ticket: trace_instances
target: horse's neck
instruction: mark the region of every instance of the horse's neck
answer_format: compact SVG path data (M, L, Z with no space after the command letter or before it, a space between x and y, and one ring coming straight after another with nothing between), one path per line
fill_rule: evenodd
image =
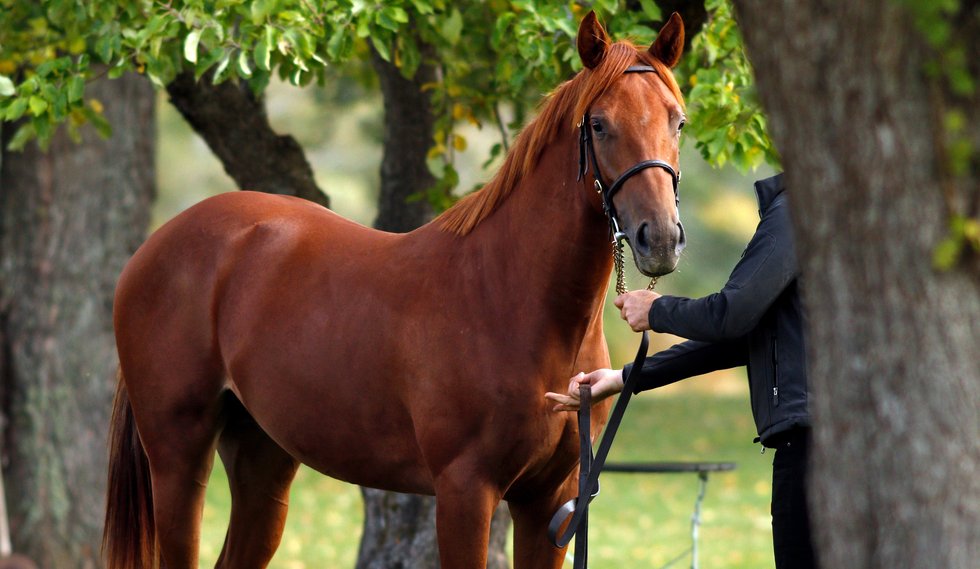
M574 322L574 329L602 314L601 308L612 264L607 225L594 200L591 188L586 182L576 180L578 148L570 141L566 144L553 143L543 153L535 169L522 179L497 212L484 221L496 241L493 270L502 272L494 278L501 278L513 296L523 299L522 305L540 307L540 318L563 325ZM534 318L533 314L521 314L521 318Z

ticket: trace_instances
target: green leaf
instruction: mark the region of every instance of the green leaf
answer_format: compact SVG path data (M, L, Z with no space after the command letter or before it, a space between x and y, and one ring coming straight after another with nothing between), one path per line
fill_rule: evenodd
M190 32L185 39L183 49L185 59L192 63L197 63L197 53L200 40L201 30L195 29Z
M34 125L28 122L23 124L14 134L7 146L7 150L23 150L28 141L32 139L37 134L34 129Z
M55 66L53 60L47 60L37 66L35 70L37 75L40 77L47 77L51 73Z
M454 8L451 14L442 24L440 32L444 39L451 45L456 45L460 39L463 26L463 21L462 16L459 10Z
M215 70L213 77L213 83L217 84L222 81L222 75L227 69L231 59L231 52L229 51L221 58Z
M250 78L252 75L252 71L249 65L248 61L248 57L246 52L242 51L239 55L237 62L237 67L239 75L244 78Z
M15 133L8 144L7 149L14 151L18 151L23 149L27 142L36 136L36 132L32 122L25 122Z
M391 56L389 48L385 40L376 36L371 37L372 44L384 61L391 62Z
M494 26L494 30L491 36L491 45L496 49L500 49L505 35L510 28L510 25L516 16L514 13L507 13L498 18Z
M262 37L256 42L253 55L254 60L259 69L266 71L270 70L271 56L271 49L269 43L265 37Z
M22 117L27 108L29 102L24 98L17 98L6 110L5 119L8 121L14 121Z
M12 80L8 77L4 75L0 75L0 96L5 97L13 96L16 92L16 90Z
M356 28L356 33L359 38L365 38L371 35L371 20L370 13L363 13L358 18Z
M39 116L47 110L48 106L48 102L42 98L37 96L32 96L29 100L29 106L31 111L34 116Z
M399 28L398 22L393 19L388 9L387 9L376 12L375 20L378 25L393 32L397 32Z
M411 0L411 1L417 12L421 15L426 15L434 13L432 3L421 0Z
M254 0L251 5L251 18L253 23L257 25L261 24L267 17L275 11L276 7L276 0Z
M99 37L95 44L94 48L96 53L102 61L104 63L108 64L111 60L113 53L113 37L107 34Z
M398 36L398 45L400 57L400 68L402 76L409 80L413 78L421 63L421 54L414 40L412 39L410 34Z
M396 7L390 7L385 9L386 12L390 12L390 16L397 22L402 23L409 23L409 17L407 13L403 8L395 6Z
M225 54L223 48L218 47L207 53L205 57L196 64L194 69L195 75L195 79L198 79L202 76L214 65L220 61Z
M658 21L662 21L662 14L660 8L655 4L653 0L640 0L640 4L644 14L649 20Z
M68 101L71 103L81 100L84 92L85 84L85 80L83 76L79 75L73 75L69 81L67 95L68 93Z

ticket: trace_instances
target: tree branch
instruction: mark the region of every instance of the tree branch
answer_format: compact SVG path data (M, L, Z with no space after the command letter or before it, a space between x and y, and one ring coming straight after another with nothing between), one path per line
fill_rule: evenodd
M300 145L290 136L277 134L270 125L263 100L255 96L246 84L229 81L213 86L208 75L196 82L192 73L186 72L178 75L166 88L171 102L193 128L205 141L240 188L300 197L329 207L329 198L316 184L312 170Z

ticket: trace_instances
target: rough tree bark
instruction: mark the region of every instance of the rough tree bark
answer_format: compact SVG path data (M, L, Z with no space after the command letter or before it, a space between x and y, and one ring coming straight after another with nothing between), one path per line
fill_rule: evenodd
M980 351L980 268L973 252L948 271L933 268L933 253L948 231L952 210L977 218L980 198L980 97L977 92L956 98L943 81L925 71L929 62L944 64L944 55L930 48L908 9L913 3L890 0L735 0L737 14L775 141L783 156L805 278L805 298L810 316L809 363L813 385L816 447L810 487L822 567L834 568L893 569L932 567L975 568L980 554ZM980 79L980 2L961 0L958 14L949 19L954 39L963 43L971 76ZM955 108L962 112L974 147L964 171L953 172L947 157L944 111Z
M426 190L436 182L426 165L426 156L433 139L434 120L428 95L422 91L421 86L436 79L434 67L423 64L412 80L405 79L397 67L383 60L374 51L371 60L379 79L383 95L385 115L379 210L374 226L385 231L405 232L416 228L431 219L433 212L426 199L408 201L410 197ZM365 521L356 569L438 568L439 564L435 525L435 499L431 497L387 492L362 487ZM494 515L487 568L504 569L510 566L504 549L511 519L503 503Z
M329 198L318 187L302 148L292 136L277 134L270 125L263 100L255 96L246 84L230 80L214 86L207 75L197 82L191 72L184 72L167 85L170 101L192 127L205 141L240 188L278 194L294 195L329 207Z
M114 136L103 140L86 127L81 144L73 143L62 131L55 136L46 154L32 143L21 153L4 152L0 176L0 391L6 423L4 442L4 474L15 550L30 556L42 567L64 569L98 567L105 491L106 436L117 365L111 315L115 278L145 236L155 184L154 90L144 78L131 75L115 80L99 80L88 88L87 95L102 102ZM4 128L6 138L15 130Z
M372 49L372 64L379 80L384 102L384 124L382 164L380 169L381 185L378 202L378 214L373 227L387 231L407 233L432 219L433 210L426 199L408 199L432 187L436 180L427 167L427 154L433 140L434 119L429 96L421 90L422 85L437 81L435 67L425 64L421 65L412 80L404 78L396 66L384 60Z

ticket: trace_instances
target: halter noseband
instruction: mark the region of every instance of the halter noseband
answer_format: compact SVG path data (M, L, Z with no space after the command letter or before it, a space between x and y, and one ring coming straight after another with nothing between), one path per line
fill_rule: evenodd
M678 185L682 174L666 162L656 159L641 161L625 171L609 186L604 185L594 148L590 120L590 112L586 111L579 126L580 130L579 145L579 170L577 179L581 180L588 170L590 160L594 172L596 191L601 194L603 207L610 224L610 231L615 242L627 236L620 231L616 210L613 201L613 197L631 177L648 168L654 167L663 169L670 174L675 195L675 205L679 203ZM657 72L654 67L646 65L635 65L627 68L623 73L638 73Z

